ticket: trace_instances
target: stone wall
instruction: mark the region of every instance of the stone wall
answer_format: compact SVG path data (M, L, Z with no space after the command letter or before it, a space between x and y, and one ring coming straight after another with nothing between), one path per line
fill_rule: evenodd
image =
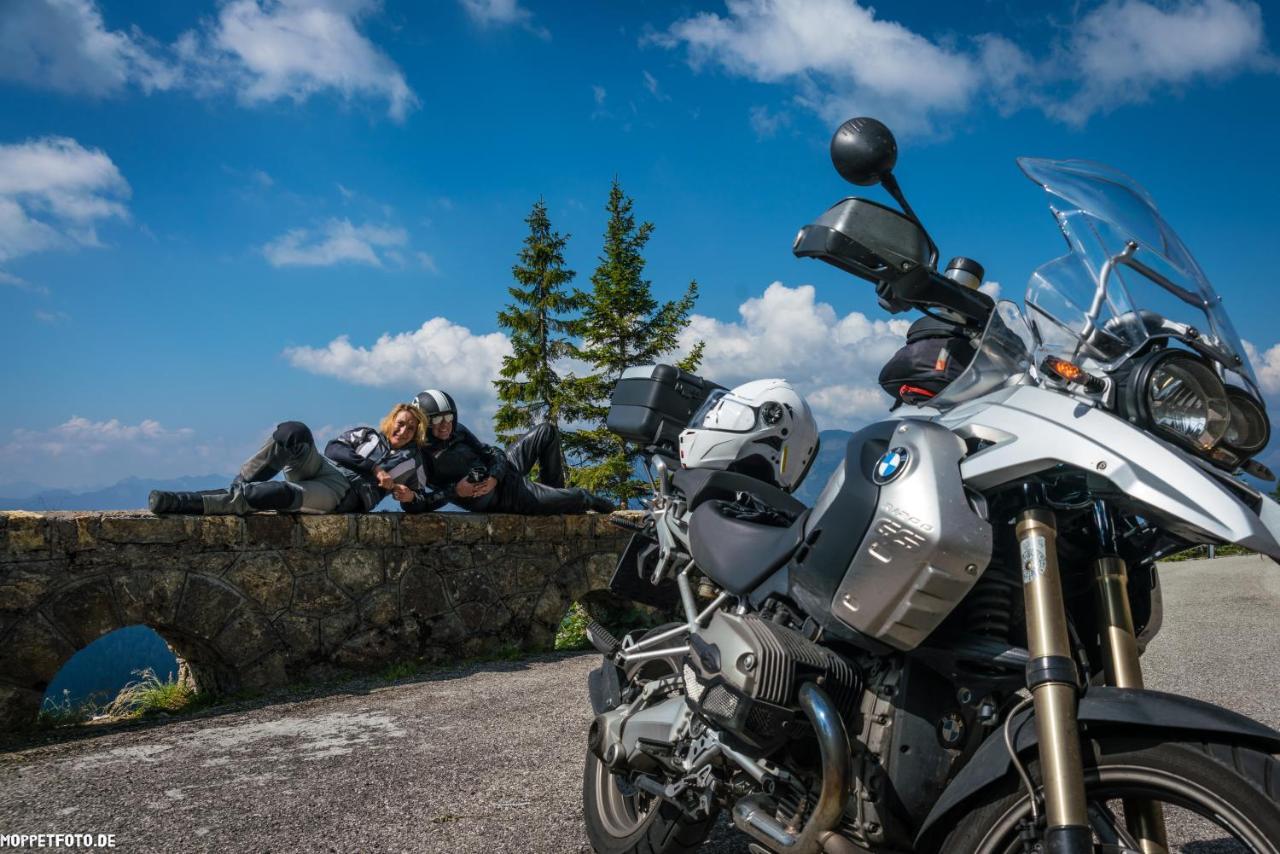
M321 675L336 668L366 669L408 659L438 662L488 653L514 644L529 650L548 648L571 602L605 588L628 535L601 516L535 517L446 513L307 516L260 514L243 517L155 517L148 513L0 512L0 731L32 721L48 683L74 652L116 628L142 623L154 628L188 665L199 690L218 692L266 688Z

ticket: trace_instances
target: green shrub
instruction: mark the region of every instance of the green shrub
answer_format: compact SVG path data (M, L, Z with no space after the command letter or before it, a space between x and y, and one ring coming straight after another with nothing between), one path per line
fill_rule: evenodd
M591 618L585 609L580 603L575 601L562 620L557 630L554 646L555 650L582 650L590 647L590 642L587 637L586 630Z

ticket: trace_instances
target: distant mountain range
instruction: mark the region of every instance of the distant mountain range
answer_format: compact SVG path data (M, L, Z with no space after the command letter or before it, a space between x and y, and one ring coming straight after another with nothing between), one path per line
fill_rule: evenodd
M831 475L844 460L848 441L853 434L843 430L826 430L820 432L820 445L818 455L804 481L794 494L797 499L810 507L814 504Z
M232 481L232 475L211 474L160 480L131 477L104 488L81 492L59 489L41 489L37 485L25 482L0 485L0 496L9 495L14 497L0 497L0 510L127 510L148 508L147 497L152 490L191 491L224 487Z

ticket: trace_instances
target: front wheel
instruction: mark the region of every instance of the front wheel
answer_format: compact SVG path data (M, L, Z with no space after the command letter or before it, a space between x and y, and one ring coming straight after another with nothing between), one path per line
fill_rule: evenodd
M698 822L689 819L673 805L630 787L609 771L595 755L587 751L583 785L584 816L588 836L596 854L684 854L698 848L711 831L714 816Z
M714 815L698 822L689 818L673 805L630 786L623 778L613 773L588 749L586 757L583 779L584 818L588 837L596 854L685 854L700 846L712 829ZM628 684L640 684L680 673L680 660L663 657L628 666L624 674ZM673 623L660 626L644 633L644 639L678 626Z
M1094 742L1092 764L1086 759L1085 784L1096 851L1133 851L1139 847L1125 825L1123 802L1144 800L1159 802L1163 807L1170 851L1254 852L1258 854L1280 854L1280 762L1273 756L1237 745L1190 742L1161 742L1132 739L1113 739ZM1018 830L1032 815L1026 790L1009 780L1002 790L993 791L960 820L937 851L960 854L1019 854L1025 849Z

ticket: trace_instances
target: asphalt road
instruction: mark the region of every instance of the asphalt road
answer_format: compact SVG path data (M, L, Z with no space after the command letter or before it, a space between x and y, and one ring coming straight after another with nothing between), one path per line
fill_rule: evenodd
M587 852L580 807L580 774L589 712L583 688L595 656L574 655L474 667L390 685L354 683L301 699L230 708L203 717L87 734L0 753L0 833L113 833L120 851L292 851ZM1166 591L1165 627L1144 659L1149 687L1185 693L1235 709L1280 728L1280 568L1258 558L1226 558L1219 561L1171 564L1161 568ZM745 841L722 823L705 850L719 854L745 854Z

